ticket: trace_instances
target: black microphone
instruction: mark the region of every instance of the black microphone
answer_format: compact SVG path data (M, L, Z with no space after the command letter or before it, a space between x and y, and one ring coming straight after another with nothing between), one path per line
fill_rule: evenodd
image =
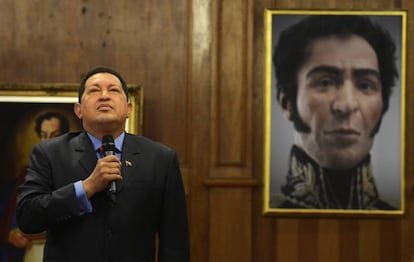
M116 148L115 145L114 140L112 135L104 135L102 139L102 145L103 155L106 156L111 155L115 155ZM116 193L116 185L115 181L111 181L109 187L109 193L114 194Z

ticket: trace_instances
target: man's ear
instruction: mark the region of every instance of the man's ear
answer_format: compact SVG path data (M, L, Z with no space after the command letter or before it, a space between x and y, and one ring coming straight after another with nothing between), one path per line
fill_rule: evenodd
M278 100L278 102L282 110L282 113L285 118L290 121L292 120L293 110L293 106L291 102L287 97L285 93L281 92L279 95Z
M79 119L83 119L82 118L81 106L80 103L75 103L74 106L74 112L77 116Z
M128 102L128 106L127 104L128 110L127 108L128 112L127 110L128 114L127 112L127 118L129 118L132 111L133 105L132 107L132 103Z

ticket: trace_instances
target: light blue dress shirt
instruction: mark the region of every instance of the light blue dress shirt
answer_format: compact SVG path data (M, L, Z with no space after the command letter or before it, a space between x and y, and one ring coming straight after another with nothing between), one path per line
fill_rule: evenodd
M80 210L80 215L84 215L83 214L92 212L93 210L92 206L87 196L83 187L82 182L80 179L79 181L75 182L74 185L76 197ZM123 142L125 137L125 133L124 131L121 135L114 139L115 145L117 150L115 154L118 159L121 159L121 155L123 144ZM88 133L87 134L91 141L94 147L98 159L101 158L100 154L98 151L98 149L102 144L101 140L100 140Z

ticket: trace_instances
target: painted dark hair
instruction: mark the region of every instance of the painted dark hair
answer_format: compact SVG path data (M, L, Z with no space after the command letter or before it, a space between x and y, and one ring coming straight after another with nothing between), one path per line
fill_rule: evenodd
M282 107L286 109L288 101L292 106L292 120L297 131L310 132L309 128L301 120L297 112L296 97L297 99L297 72L309 56L308 51L308 47L315 39L328 36L346 37L352 35L356 35L361 37L367 41L374 50L377 56L380 74L380 79L382 86L383 114L388 110L390 97L398 75L395 53L396 47L394 42L389 33L376 23L366 16L352 15L313 15L305 18L282 32L273 53L273 62L277 79L276 90L276 96ZM378 131L382 117L373 132L375 133ZM284 95L282 100L280 100L282 94Z
M35 131L40 138L41 136L41 125L43 121L53 119L51 118L56 118L59 120L60 124L60 130L62 134L67 133L69 130L69 122L66 116L63 115L57 112L46 112L46 113L39 115L35 120Z

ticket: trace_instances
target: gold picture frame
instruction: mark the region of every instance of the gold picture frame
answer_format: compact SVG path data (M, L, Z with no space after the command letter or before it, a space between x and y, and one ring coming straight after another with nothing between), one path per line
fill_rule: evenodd
M264 17L265 62L264 97L264 163L263 215L295 216L320 215L327 216L402 216L405 212L405 136L406 61L407 10L300 10L266 9ZM296 141L293 134L295 130L292 121L280 107L280 98L277 94L276 87L278 83L273 61L274 51L280 39L281 32L308 17L318 16L365 16L387 31L395 43L396 48L395 63L398 70L398 76L389 99L389 109L380 116L380 129L376 134L370 154L373 171L373 177L379 196L387 200L387 203L392 203L392 209L372 208L351 208L345 207L335 208L306 205L311 197L307 198L311 193L316 195L321 192L320 187L315 189L316 180L308 181L290 177L287 183L287 173L292 174L292 161L291 154L292 146ZM301 199L293 197L295 202L291 206L284 201L291 198L294 193L300 194ZM300 184L294 184L294 179L301 180ZM312 174L312 179L316 176ZM298 190L298 186L303 188Z

